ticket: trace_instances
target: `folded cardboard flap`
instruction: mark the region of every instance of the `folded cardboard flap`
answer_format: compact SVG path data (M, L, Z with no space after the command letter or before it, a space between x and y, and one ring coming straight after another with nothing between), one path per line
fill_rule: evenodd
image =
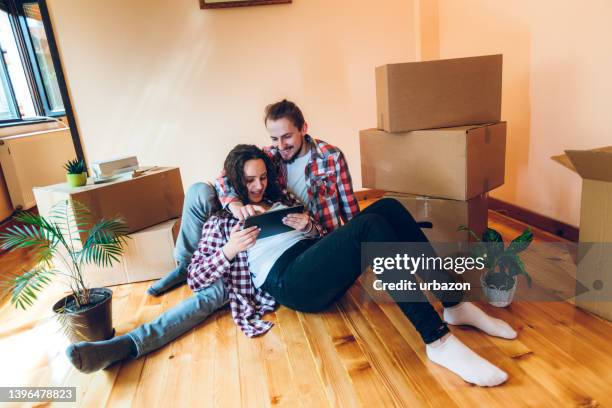
M565 155L552 156L551 159L580 175L584 179L612 182L612 145L600 148L588 150L565 150Z

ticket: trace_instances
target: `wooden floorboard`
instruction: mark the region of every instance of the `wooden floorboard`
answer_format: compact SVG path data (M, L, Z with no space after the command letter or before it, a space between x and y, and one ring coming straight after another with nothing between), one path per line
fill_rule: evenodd
M488 313L507 321L520 333L517 340L495 339L468 327L453 327L454 334L480 354L509 373L509 381L500 387L485 389L469 385L453 374L428 360L420 337L398 307L379 293L373 295L363 279L352 287L347 295L322 314L304 314L281 307L267 318L276 324L268 334L254 339L247 338L236 327L226 306L202 324L165 347L140 359L126 361L88 376L73 369L64 354L67 341L52 318L50 307L63 293L61 286L50 288L29 311L15 311L5 297L0 302L0 386L77 386L77 403L56 406L108 407L203 406L232 407L384 407L388 406L427 407L583 407L612 406L612 324L577 308L567 302L516 302L504 310L480 303ZM152 319L191 295L186 285L157 299L144 294L149 282L114 287L113 317L118 336ZM0 254L1 276L17 272L31 261L29 254L24 251ZM489 222L508 239L518 235L526 225L495 213L490 213ZM551 234L534 230L538 242L564 242Z

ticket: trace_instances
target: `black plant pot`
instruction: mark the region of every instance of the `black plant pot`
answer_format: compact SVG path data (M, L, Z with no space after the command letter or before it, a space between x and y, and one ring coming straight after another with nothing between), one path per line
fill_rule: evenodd
M67 333L70 341L74 343L82 341L95 341L108 340L114 336L114 331L112 323L112 290L105 288L94 288L90 290L90 304L82 306L79 310L75 310L75 301L72 294L65 297L56 303L53 307L53 311L58 314L63 323L68 329Z

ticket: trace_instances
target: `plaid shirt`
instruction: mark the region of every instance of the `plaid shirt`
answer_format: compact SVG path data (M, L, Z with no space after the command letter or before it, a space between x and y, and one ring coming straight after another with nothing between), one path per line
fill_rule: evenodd
M221 278L228 291L231 311L233 320L247 336L251 337L263 334L273 326L272 322L261 320L264 314L273 310L276 303L273 297L253 284L250 273L248 259L246 251L238 253L232 262L227 259L222 250L223 246L228 242L232 228L239 222L230 215L222 216L212 215L204 225L200 241L189 266L187 280L189 286L194 292L203 289ZM313 222L315 236L322 236L321 226Z
M315 219L327 232L331 232L357 215L359 211L358 202L354 195L350 173L344 156L340 149L320 140L315 139L306 134L305 140L311 147L311 157L305 168L305 178L309 200L308 209L313 214ZM287 165L282 159L277 149L271 146L262 148L272 159L276 167L278 176L278 183L281 189L287 190ZM222 174L216 181L215 185L221 202L224 208L230 203L238 200L233 189Z
M210 285L219 279L223 279L224 284L228 290L232 316L235 322L247 336L251 337L266 333L274 323L262 320L263 314L274 310L276 302L270 295L253 285L250 274L247 253L244 251L237 254L233 261L227 260L222 249L229 239L231 230L239 221L233 218L213 215L209 218L203 227L201 239L188 267L188 285L194 291L200 290Z

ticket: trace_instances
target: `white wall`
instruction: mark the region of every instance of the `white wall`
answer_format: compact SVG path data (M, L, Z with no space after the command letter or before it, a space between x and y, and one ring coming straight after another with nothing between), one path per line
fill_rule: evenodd
M439 26L436 33L421 32L421 48L429 50L439 49L439 58L448 58L497 53L504 53L502 119L508 120L507 163L507 178L504 186L494 191L493 196L576 226L579 222L581 178L550 160L550 156L563 153L564 149L584 149L611 145L610 107L612 60L612 2L608 0L591 0L587 2L575 0L522 0L510 1L488 0L420 0L428 3L427 8L437 10L437 16L420 22L421 26L429 24Z
M303 109L312 134L340 147L346 154L356 187L360 187L358 130L376 126L374 66L392 62L415 60L414 0L294 0L293 4L212 10L200 10L197 0L49 0L48 4L84 148L90 162L135 153L142 164L180 165L185 185L214 177L220 169L226 153L237 143L267 144L268 140L262 121L263 106L285 97L293 100Z

